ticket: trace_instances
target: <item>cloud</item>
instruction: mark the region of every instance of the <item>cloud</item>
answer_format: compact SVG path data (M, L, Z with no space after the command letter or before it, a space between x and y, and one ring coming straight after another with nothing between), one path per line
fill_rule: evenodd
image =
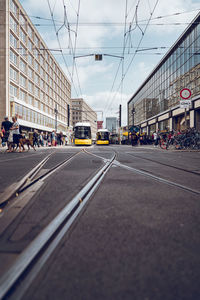
M131 95L112 92L111 94L109 90L107 91L95 93L92 95L87 94L83 95L83 99L96 111L98 111L98 119L101 120L102 118L102 114L103 112L104 123L105 125L105 121L106 117L117 117L118 119L119 113L119 106L121 103L122 107L122 125L124 126L126 125L127 115L127 101L124 101L124 99L128 99L132 96Z
M119 65L119 58L103 57L103 62L95 62L93 57L76 58L76 63L80 85L86 101L95 109L104 111L107 106L107 115L116 116L120 102L123 107L122 112L123 116L123 120L126 120L126 108L127 102L133 94L140 86L163 56L148 55L151 53L138 53L133 60L134 53L142 37L141 47L155 47L163 46L170 47L188 25L186 24L180 26L168 25L174 23L187 23L191 22L197 13L197 11L189 12L198 8L199 3L191 0L177 0L159 1L146 32L144 36L142 34L155 4L157 0L141 0L136 12L136 5L137 1L128 1L127 14L127 21L126 36L127 40L124 58L124 68L125 78L123 82L122 96L118 88L122 77L121 65L117 76L117 70ZM77 35L76 52L76 56L93 54L97 53L102 54L121 55L123 51L122 47L124 34L125 6L126 1L120 0L80 0L79 25ZM37 16L49 19L45 20L32 18L33 22L49 25L37 27L48 47L52 49L58 49L58 44L47 1L36 0L21 0L22 5L30 16ZM72 71L73 59L73 54L69 49L70 44L69 33L66 22L66 26L59 30L64 23L64 8L62 0L49 0L50 5L54 16L56 27L56 31L59 31L58 35L65 59L68 65L69 70ZM75 24L70 26L70 35L74 46L75 36L74 31L77 18L79 0L65 0L68 21ZM59 52L52 52L66 74L69 77L68 71ZM131 35L127 33L130 23L133 21ZM77 91L79 90L76 76L74 74L74 81ZM137 16L138 23L137 24L133 16ZM116 81L112 90L112 88L116 75ZM163 25L154 25L162 22ZM112 26L107 23L113 23ZM156 17L166 16L163 18Z

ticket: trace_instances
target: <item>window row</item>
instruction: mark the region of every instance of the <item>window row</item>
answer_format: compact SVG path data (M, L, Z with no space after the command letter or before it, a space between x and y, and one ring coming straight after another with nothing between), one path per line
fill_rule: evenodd
M39 43L39 39L35 34L35 42L36 48L34 45L32 38L32 33L30 36L30 30L32 30L30 26L28 26L28 28L27 32L22 29L20 28L18 31L18 25L15 19L11 16L10 17L10 28L15 32L16 36L20 37L21 41L26 45L29 50L33 52L34 55L38 60L50 74L52 76L59 77L60 81L64 83L63 84L67 85L68 83L61 71L50 55L49 55L47 50L45 46L40 42ZM22 52L24 56L28 56L28 54L26 48L21 44L20 44L18 49L17 45L17 41L16 37L15 38L11 32L12 37L10 37L10 41L13 37L16 39L10 44L17 49L16 50L23 48ZM28 33L31 39L28 38L26 34Z
M22 60L16 52L11 49L10 52L10 61L17 66L18 66L18 61L20 61L20 70L24 72L25 73L27 73L27 66L28 68L28 76L34 80L34 71L41 75L41 80L45 80L60 96L66 97L66 94L70 93L69 85L65 86L55 74L54 79L52 79L49 75L33 57L30 53L28 56L28 62L34 70L30 68L26 62L27 58L27 54L26 56L24 52L25 50L23 46L20 49L20 53L23 57L24 61ZM14 36L10 35L10 39L12 40L12 44L13 44L15 40ZM39 75L35 75L36 78L39 78ZM37 84L39 84L39 80L38 79Z
M44 102L42 102L39 100L39 89L37 90L36 88L35 97L36 99L34 99L34 97L28 94L27 93L24 89L23 91L22 88L24 88L23 83L24 85L23 79L23 75L21 78L21 89L19 90L18 89L14 84L10 84L10 95L11 95L18 98L23 101L51 115L54 115L54 111L53 107L57 106L57 109L60 116L66 116L67 114L67 103L63 106L60 105L65 103L57 104L56 105L52 98L46 98L44 93L42 93L44 98ZM12 73L14 70L11 71L11 72ZM18 95L18 90L19 92L19 94Z

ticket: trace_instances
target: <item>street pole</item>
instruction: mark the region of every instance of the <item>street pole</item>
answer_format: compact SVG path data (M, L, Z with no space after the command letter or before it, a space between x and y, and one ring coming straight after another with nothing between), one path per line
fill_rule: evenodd
M187 109L185 107L185 131L187 128Z
M55 130L57 133L57 116L58 112L57 108L57 104L56 103L54 111L55 115Z

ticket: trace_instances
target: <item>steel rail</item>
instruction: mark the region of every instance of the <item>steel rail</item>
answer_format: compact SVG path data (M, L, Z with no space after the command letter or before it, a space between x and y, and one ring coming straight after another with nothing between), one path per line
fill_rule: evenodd
M1 199L0 203L0 207L5 207L11 199L15 196L17 196L39 181L39 180L44 179L45 179L67 163L77 155L81 153L83 151L82 150L79 152L74 154L52 168L46 171L45 173L41 175L36 178L34 177L37 175L44 165L50 158L56 152L53 152L50 154L38 164L29 172L18 182L10 186L4 193L2 198Z
M144 176L149 177L153 179L172 186L176 186L177 187L188 191L196 194L200 194L200 191L193 189L177 183L173 182L157 176L141 170L131 167L128 166L123 164L118 161L115 160L113 164L119 167L125 168L126 169L135 173L137 173ZM90 154L99 158L101 158L106 161L108 159L102 158L102 157L95 154L91 153L87 151L84 152L88 152L86 153Z
M83 150L80 151L67 158L63 161L59 163L55 166L52 168L48 170L43 174L34 179L31 180L31 182L29 182L25 185L21 187L18 191L18 193L21 193L37 182L42 179L44 180L45 179L51 175L61 167L63 166L74 158L75 156L80 154ZM35 175L31 178L33 178L38 174L33 174Z
M190 173L195 175L200 176L200 173L198 173L194 171L187 170L180 167L178 167L166 164L166 163L159 162L152 159L147 158L143 157L133 154L127 152L125 152L129 155L133 157L139 158L145 160L157 163L158 164L169 167L182 171Z
M54 219L30 244L20 255L15 262L10 268L2 277L0 280L0 299L4 299L16 286L19 281L23 276L28 269L41 257L42 257L49 248L58 237L59 235L59 239L55 244L57 245L66 232L74 221L86 203L97 188L112 165L116 156L115 154L111 159L112 160L106 162L105 164L97 173L82 189L64 208ZM56 246L52 248L51 254L52 253ZM60 234L63 229L65 231Z
M49 159L54 153L55 152L53 152L48 155L40 162L29 172L18 182L11 185L10 185L8 189L6 189L6 190L1 197L0 204L0 206L5 206L10 199L18 192L19 189L23 187L30 178L32 178L32 176L38 173L42 167Z
M196 194L200 195L200 191L196 190L180 184L173 182L157 176L141 170L131 167L128 166L120 163L121 162L115 161L114 164L115 165L128 170L137 174L139 174L150 178L163 183L169 185L174 186L179 188L190 192Z

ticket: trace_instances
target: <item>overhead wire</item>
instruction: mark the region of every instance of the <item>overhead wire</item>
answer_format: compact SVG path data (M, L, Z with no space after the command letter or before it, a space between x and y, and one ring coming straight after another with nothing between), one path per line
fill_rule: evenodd
M119 85L114 95L111 100L110 106L108 108L111 106L121 86L121 85L123 82L130 68L135 57L137 53L137 49L139 48L144 37L145 33L152 18L152 16L154 12L159 1L160 0L157 0L151 13L147 24L144 30L144 35L142 35L137 47L136 51L135 51L133 56L127 68L126 69L126 70L122 79L121 80Z
M69 69L69 67L64 55L63 54L63 53L59 37L57 33L57 29L56 27L54 18L52 10L50 5L49 0L47 0L47 1L49 7L50 13L54 27L54 28L56 35L57 40L59 47L60 51L61 49L61 54L66 68L68 72L69 76L71 80L71 82L74 88L74 90L77 96L79 95L76 88L73 80L72 75Z
M134 21L135 19L136 23L137 24L137 11L141 0L138 0L137 4L136 5L135 11L133 16L132 19L131 23L129 25L129 29L128 33L132 27ZM131 40L130 34L129 37L127 34L126 27L123 28L125 28L124 33L124 38L123 42L124 40L123 51L123 56L125 52L126 45L128 42L130 37ZM106 111L110 108L113 101L112 102L112 97L111 99L111 103L109 103L106 107ZM113 90L116 79L118 74L118 69L114 79L114 84L112 86L112 90ZM123 70L121 82L123 83L122 78L123 80L124 74L124 65L123 66ZM124 64L124 60L123 59L123 64ZM126 25L126 21L127 21L126 19L125 23ZM135 26L135 27L136 29L137 25ZM113 94L116 95L116 94L117 93ZM126 13L127 16L127 11ZM126 9L127 10L127 6ZM111 92L110 93L111 95Z
M125 18L124 27L123 44L123 48L122 57L124 57L124 55L127 42L128 44L128 39L126 35L126 26L128 14L127 7L128 7L128 3L126 0L125 9ZM124 62L124 58L123 60L121 59L118 66L111 88L111 89L107 98L107 103L105 109L105 113L109 108L110 106L108 100L109 95L111 94L114 88L115 83L120 69L121 64L125 63ZM136 15L136 9L133 17L132 20L132 21L129 27L130 29L130 27L133 22ZM141 0L138 0L136 7L139 5L140 1ZM122 67L122 72L124 72L124 64ZM130 10L129 11L130 13ZM123 74L122 75L123 77Z
M173 16L177 16L178 15L191 13L196 11L200 11L200 8L198 8L188 11L188 10L183 12L179 12L171 14L160 16L155 17L150 20L153 20L160 19ZM103 22L92 22L88 23L84 22L85 23L79 23L79 26L84 25L88 25L93 26L96 25L94 24L103 26L110 25L112 26L117 24L123 26L125 25L122 23L117 22L113 23ZM39 16L29 15L25 13L21 13L22 16L26 17L26 16L30 18L34 18L46 21L52 21L52 19L50 18L46 18ZM58 20L54 19L55 23L63 23L63 21ZM143 19L145 20L138 20L138 22L145 21L149 20L147 19ZM5 11L6 10L0 9L0 13L1 11L5 12ZM73 22L69 24L72 25L76 25ZM10 12L11 11L6 11L6 12ZM71 4L71 1L70 2Z

